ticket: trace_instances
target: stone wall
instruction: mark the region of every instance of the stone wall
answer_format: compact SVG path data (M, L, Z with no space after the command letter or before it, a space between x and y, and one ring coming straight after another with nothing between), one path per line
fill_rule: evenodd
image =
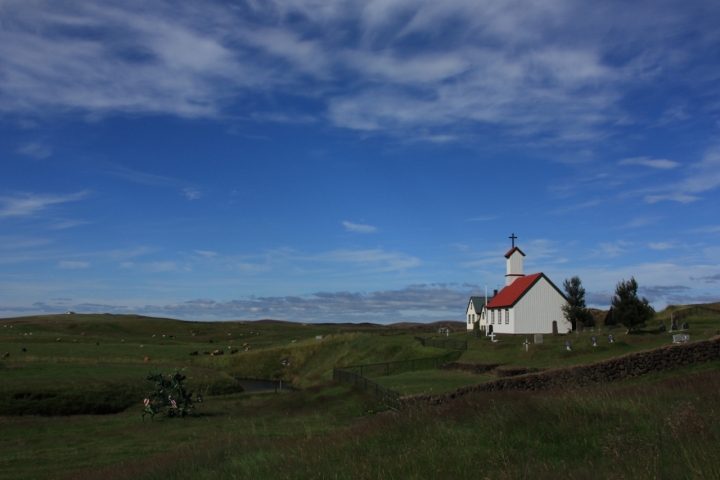
M656 349L633 353L589 364L562 368L501 379L475 385L463 387L447 394L429 395L422 394L402 397L398 400L400 408L421 404L440 404L470 393L509 390L523 390L538 391L562 388L562 389L575 388L612 382L632 378L678 366L711 361L720 358L720 336L709 340L664 346Z
M437 367L438 369L451 370L457 370L464 371L475 374L487 373L496 370L501 364L473 364L457 362L451 362L444 364Z
M439 366L438 369L463 371L475 374L489 373L498 377L509 377L522 375L542 371L547 369L531 367L501 367L501 364L475 364L456 362L450 362Z

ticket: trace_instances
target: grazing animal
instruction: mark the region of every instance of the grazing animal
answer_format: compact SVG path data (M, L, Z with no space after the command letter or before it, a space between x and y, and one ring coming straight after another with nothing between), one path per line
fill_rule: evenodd
M210 352L208 351L204 351L203 354L208 355L210 355Z
M27 349L23 347L22 350L22 352L27 352Z
M190 355L198 355L198 351L192 351L194 352L190 352Z
M162 345L165 343L161 342L158 342L158 345Z
M144 356L143 359L144 362L148 362L150 360L149 357L150 356Z
M8 358L10 356L9 352L7 352L1 357L4 358Z
M98 341L97 343L96 341L96 345L99 345Z
M169 335L169 338L175 338L177 337L173 335Z
M61 339L62 338L57 338L56 341L60 341Z
M212 339L211 340L210 338L209 343L214 343Z
M214 350L211 354L211 356L223 355L225 353L221 350Z
M249 344L247 343L243 343L242 347L245 348L249 346Z
M231 350L230 354L235 354L240 350L236 349L232 349L234 350Z
M234 340L229 340L229 343L234 343Z
M81 332L81 336L85 336L85 333L83 332Z

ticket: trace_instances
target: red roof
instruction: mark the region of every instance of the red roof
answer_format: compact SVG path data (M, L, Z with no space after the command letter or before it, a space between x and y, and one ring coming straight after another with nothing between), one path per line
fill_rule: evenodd
M512 254L513 252L517 251L524 256L526 256L518 247L514 247L505 254L505 258L509 258Z
M488 302L487 308L498 308L511 307L538 281L540 277L544 277L544 273L537 273L535 274L519 277L510 285L503 288L492 300Z

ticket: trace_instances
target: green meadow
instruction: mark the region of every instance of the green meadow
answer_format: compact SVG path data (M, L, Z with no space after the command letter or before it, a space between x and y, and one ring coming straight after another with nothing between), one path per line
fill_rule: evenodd
M414 337L447 338L431 326L382 327L367 325L306 325L273 321L245 322L191 322L126 315L53 315L0 319L0 354L9 353L0 363L0 479L74 478L193 478L557 478L720 478L720 362L685 366L602 387L541 393L513 392L470 395L444 405L393 411L362 391L332 382L332 367L429 358L447 354L447 350L423 347ZM626 335L623 328L557 336L545 335L542 345L525 336L499 336L497 342L460 330L448 337L468 341L468 350L461 353L460 362L545 369L580 364L670 344L671 333L657 333L658 321L669 327L669 308L638 334ZM191 390L204 395L199 418L141 418L142 400L153 388L145 378L149 373L182 371ZM369 369L368 377L401 394L438 393L494 379L492 371L481 375L432 368L432 362L417 362L425 367L384 376L382 369ZM281 380L299 391L241 392L235 378ZM691 341L714 337L720 326L719 316L689 317ZM597 336L598 346L591 346L590 336ZM607 342L607 333L615 335L615 343ZM571 351L564 349L563 342L571 341ZM203 354L222 350L224 355Z

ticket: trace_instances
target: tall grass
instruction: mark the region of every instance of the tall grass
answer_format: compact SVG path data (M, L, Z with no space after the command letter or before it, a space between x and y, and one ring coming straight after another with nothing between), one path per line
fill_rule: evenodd
M438 407L428 407L375 415L356 425L317 436L310 434L280 439L264 438L257 440L240 434L213 441L198 451L188 451L185 459L168 466L162 459L158 460L164 478L179 479L242 478L338 478L342 479L387 478L518 478L647 479L720 478L720 458L717 454L720 437L720 373L710 372L648 384L540 394L522 392L475 395Z

